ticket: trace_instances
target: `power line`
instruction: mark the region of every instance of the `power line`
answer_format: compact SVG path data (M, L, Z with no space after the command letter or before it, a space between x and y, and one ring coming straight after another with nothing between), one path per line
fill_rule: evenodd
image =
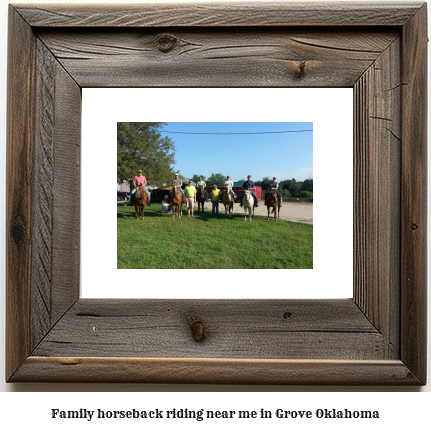
M180 134L199 135L247 135L270 134L275 134L290 133L307 132L311 132L314 130L310 129L312 130L299 130L283 131L279 131L257 132L224 132L226 133L220 132L187 132L167 131L163 131L166 133Z

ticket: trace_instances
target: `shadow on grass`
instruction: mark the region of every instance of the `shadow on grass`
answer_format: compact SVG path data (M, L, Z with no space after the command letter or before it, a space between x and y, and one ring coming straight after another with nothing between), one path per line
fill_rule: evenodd
M117 210L117 219L123 219L136 218L134 208L129 207L130 211L126 212L122 212ZM159 211L146 208L144 215L145 218L149 217L160 217L164 215L164 214Z

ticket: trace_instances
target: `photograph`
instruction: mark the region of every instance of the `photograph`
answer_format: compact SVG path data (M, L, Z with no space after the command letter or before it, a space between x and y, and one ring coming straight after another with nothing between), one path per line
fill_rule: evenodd
M117 269L313 269L313 123L285 122L173 122L161 123L139 122L118 122L117 127Z

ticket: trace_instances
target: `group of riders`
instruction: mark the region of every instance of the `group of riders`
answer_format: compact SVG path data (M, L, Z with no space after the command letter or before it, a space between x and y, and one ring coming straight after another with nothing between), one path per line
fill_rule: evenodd
M241 208L244 195L246 190L249 190L253 196L255 204L255 208L259 206L257 197L254 191L255 189L255 184L251 179L251 175L247 175L247 180L242 184L243 192L239 198L236 195L233 190L233 182L228 175L223 186L230 186L230 192L235 202L239 203ZM142 170L139 170L137 175L133 179L134 190L132 192L130 201L133 205L134 196L139 186L142 186L146 192L148 197L148 204L151 204L151 194L147 186L147 178L143 175ZM279 207L282 207L282 197L278 190L279 184L274 176L272 182L269 184L267 193L265 195L265 201L268 194L272 191L276 192L278 199ZM177 185L183 197L183 203L187 200L182 186L183 184L177 172L172 182L172 186ZM199 176L199 181L196 183L197 187L206 187L206 182ZM221 193L219 201L223 203L223 195L225 191L224 189ZM204 190L206 201L210 199L206 190ZM172 191L171 189L168 195L170 199Z

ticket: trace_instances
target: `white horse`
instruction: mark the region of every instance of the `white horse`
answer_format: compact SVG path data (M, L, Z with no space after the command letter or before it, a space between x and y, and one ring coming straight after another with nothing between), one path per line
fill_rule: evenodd
M226 215L226 217L232 217L234 204L234 200L230 192L231 188L230 186L226 185L225 187L225 191L223 195L223 203L225 207Z
M247 211L249 214L249 220L251 223L252 214L254 217L254 198L250 191L245 189L245 193L243 199L243 206L245 214L245 222L247 219Z

